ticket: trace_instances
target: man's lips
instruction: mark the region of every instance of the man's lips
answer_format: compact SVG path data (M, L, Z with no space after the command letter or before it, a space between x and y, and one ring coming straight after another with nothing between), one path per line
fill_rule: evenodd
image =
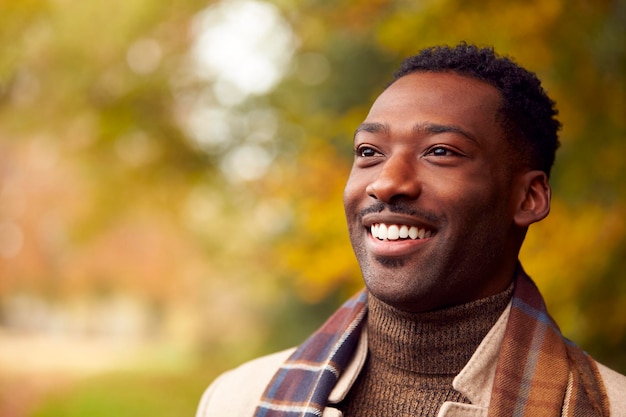
M370 226L370 232L373 237L382 240L395 241L401 239L410 239L412 240L429 238L435 233L431 230L424 227L411 226L404 224L397 224L375 223Z
M361 217L362 224L373 237L380 240L392 240L409 239L413 240L430 238L436 234L437 228L430 223L425 221L418 217L396 213L374 213L368 214Z
M365 215L362 219L362 223L368 233L367 246L372 254L380 256L404 256L412 253L436 235L437 229L434 227L414 217L396 213L378 213Z

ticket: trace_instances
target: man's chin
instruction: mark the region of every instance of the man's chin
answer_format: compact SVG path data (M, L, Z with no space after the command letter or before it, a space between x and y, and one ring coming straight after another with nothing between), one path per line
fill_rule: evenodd
M386 268L390 268L395 269L400 268L405 266L406 262L403 257L392 257L380 256L376 256L374 259L377 264Z

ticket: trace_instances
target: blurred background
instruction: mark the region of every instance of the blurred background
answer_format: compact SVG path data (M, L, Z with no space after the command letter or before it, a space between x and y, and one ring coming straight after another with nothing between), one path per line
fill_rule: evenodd
M604 363L626 373L626 51L626 2L619 0L535 0L531 1L391 0L159 1L151 0L0 0L0 417L113 415L158 417L192 415L203 390L218 373L252 357L297 344L362 284L344 226L341 196L352 158L352 133L403 58L426 46L466 41L495 47L538 74L557 103L564 126L553 179L554 195L552 216L531 230L521 256L525 266L538 283L564 333Z

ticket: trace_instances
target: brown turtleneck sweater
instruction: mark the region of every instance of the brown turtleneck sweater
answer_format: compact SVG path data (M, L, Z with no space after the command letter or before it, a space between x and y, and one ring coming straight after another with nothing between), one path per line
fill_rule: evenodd
M436 416L444 401L470 402L452 387L452 381L467 363L478 346L504 310L512 295L512 284L506 291L490 297L462 305L426 313L409 313L395 309L370 295L368 301L369 311L367 320L368 340L368 356L362 372L340 407L346 417L371 417Z

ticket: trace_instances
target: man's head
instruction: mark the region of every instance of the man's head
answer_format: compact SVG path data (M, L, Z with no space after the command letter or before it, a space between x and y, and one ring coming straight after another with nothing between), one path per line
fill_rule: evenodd
M498 117L513 147L513 158L532 169L542 170L549 176L555 157L555 152L559 145L558 134L561 125L556 118L557 114L554 102L547 96L535 74L521 67L508 58L497 55L492 48L481 48L463 43L455 47L435 47L424 49L420 53L405 60L394 75L394 81L412 72L453 72L483 81L495 87L500 93L502 102Z
M456 48L431 49L405 61L394 82L378 97L366 119L357 130L354 137L355 161L345 190L344 201L352 244L368 288L373 295L390 304L406 310L424 311L467 302L494 294L505 289L512 279L519 250L528 226L546 216L549 210L550 192L548 176L553 159L558 122L535 122L533 105L542 94L548 108L538 113L552 121L555 113L551 102L537 85L525 98L522 87L536 78L509 61L498 58L490 51L462 45ZM549 124L553 125L552 157L535 159L538 147L534 136L526 137L531 132L547 130ZM526 120L530 124L543 124L541 129L518 124ZM521 100L525 104L510 103L511 97Z

